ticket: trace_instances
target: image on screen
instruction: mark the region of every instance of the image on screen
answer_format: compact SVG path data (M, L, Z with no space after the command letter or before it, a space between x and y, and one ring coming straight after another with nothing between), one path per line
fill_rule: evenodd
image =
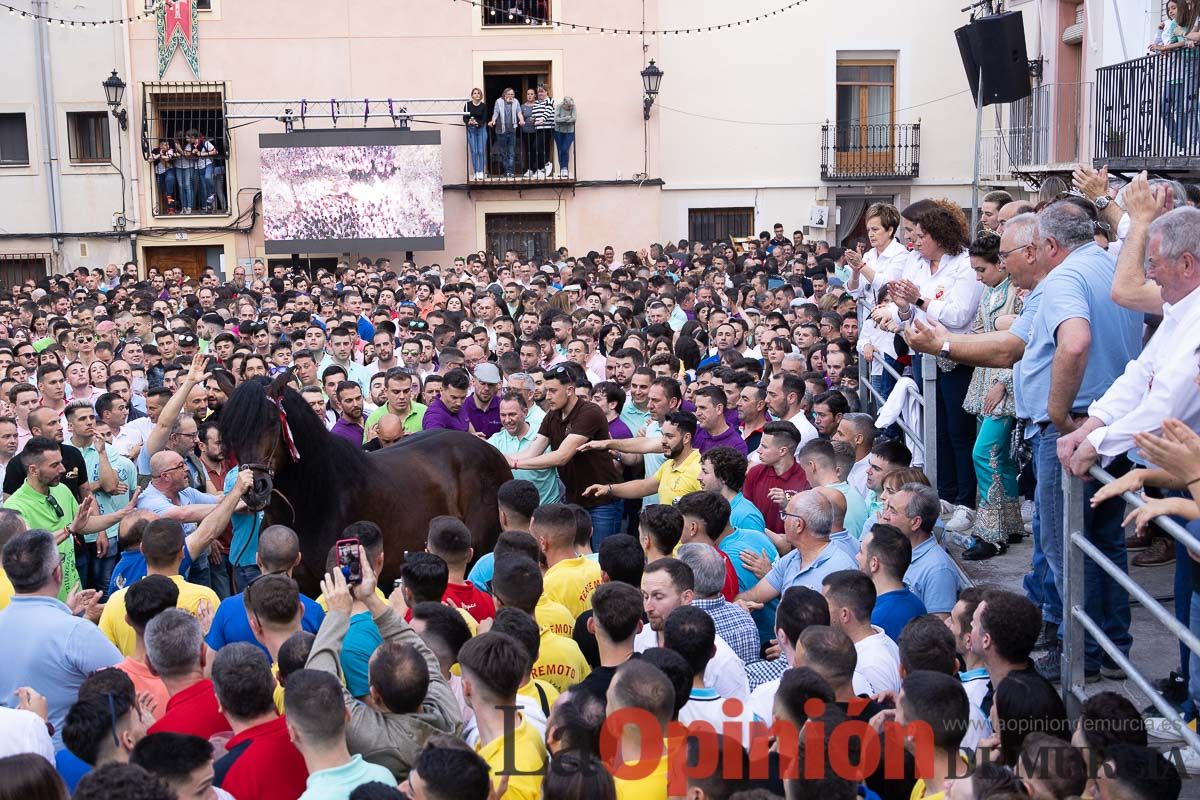
M444 215L440 132L391 130L329 130L260 135L260 159L264 230L267 253L324 252L348 249L403 250L441 250L444 246Z

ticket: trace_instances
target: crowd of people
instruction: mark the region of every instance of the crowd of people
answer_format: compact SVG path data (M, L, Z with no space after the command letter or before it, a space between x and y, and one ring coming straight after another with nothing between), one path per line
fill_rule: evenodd
M1117 481L1088 484L1087 539L1123 570L1133 549L1144 566L1175 564L1177 617L1200 634L1200 570L1186 548L1153 530L1156 516L1199 520L1200 222L1196 188L1140 175L1125 186L1081 166L1072 191L1026 200L989 192L973 233L959 207L941 199L867 209L865 238L834 247L778 225L744 244L682 241L635 251L475 254L442 265L367 259L310 275L260 261L222 277L112 265L14 285L0 301L0 459L5 469L0 527L0 640L11 643L0 674L0 798L573 798L1106 798L1170 800L1180 795L1182 761L1153 749L1145 716L1123 693L1093 692L1073 719L1062 702L1063 476L1103 465ZM231 392L252 380L297 390L346 453L380 451L433 428L479 435L506 457L513 477L499 487L495 546L478 553L479 534L454 516L431 519L424 551L406 551L396 586L378 586L388 544L377 524L363 519L338 533L357 546L357 569L331 551L318 596L305 595L291 573L302 563L298 533L245 504L254 479L224 451L219 422ZM1120 583L1088 561L1085 610L1126 657L1132 645L1129 596ZM1023 586L973 585L957 562L997 557L1030 534L1034 545ZM1184 650L1162 693L1194 717L1200 663ZM921 442L916 377L934 372L938 442ZM1121 665L1088 636L1085 679L1123 677ZM1125 541L1123 492L1145 490L1153 498L1130 518L1139 535Z
M441 153L438 146L393 146L295 147L264 150L261 155L262 165L265 238L271 240L298 240L303 241L439 237L444 235Z

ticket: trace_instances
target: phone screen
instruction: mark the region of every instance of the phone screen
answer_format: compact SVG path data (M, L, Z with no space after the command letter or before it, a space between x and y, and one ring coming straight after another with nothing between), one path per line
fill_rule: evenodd
M338 563L345 579L348 584L358 584L362 582L362 574L359 549L361 544L356 540L338 542L337 547Z

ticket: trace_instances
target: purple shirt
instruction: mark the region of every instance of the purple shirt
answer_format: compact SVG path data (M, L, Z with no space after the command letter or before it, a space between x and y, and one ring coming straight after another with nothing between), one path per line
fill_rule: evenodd
M608 422L609 434L611 439L624 439L633 438L633 435L628 426L618 416L612 420Z
M477 433L481 433L486 437L490 437L498 432L503 428L500 422L499 399L498 393L492 399L487 408L482 410L478 408L474 395L468 397L463 403L467 418Z
M428 407L423 419L422 426L423 430L435 429L445 429L469 432L469 421L464 410L460 409L457 415L451 414L439 396Z
M740 428L741 422L736 406L731 407L726 407L724 414L725 421L730 427L735 429Z
M725 433L718 437L711 436L703 427L699 427L694 438L694 444L696 448L702 455L712 448L724 446L732 447L744 455L748 455L748 448L737 427L729 426Z
M334 435L344 439L352 443L356 449L361 449L364 435L364 430L361 425L348 422L343 418L339 417L330 431Z

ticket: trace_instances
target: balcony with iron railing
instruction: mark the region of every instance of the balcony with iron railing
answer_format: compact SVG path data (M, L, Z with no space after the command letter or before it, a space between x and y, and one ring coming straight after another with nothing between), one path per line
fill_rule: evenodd
M920 150L920 123L902 124L860 124L852 122L827 123L822 126L821 145L821 178L826 181L839 180L867 181L916 178L919 174Z
M576 147L574 134L563 135L550 131L539 131L532 133L517 132L506 137L489 128L484 130L479 142L473 145L471 134L467 138L467 184L470 189L493 189L573 186L576 181ZM474 147L481 148L472 153Z
M1099 69L1096 74L1094 143L1093 158L1096 166L1107 165L1111 171L1151 171L1180 174L1200 171L1200 107L1197 96L1200 89L1200 53L1194 48L1149 55Z
M1046 174L1069 171L1077 164L1089 160L1093 84L1085 82L1046 84L1035 87L1030 96L1003 106L994 106L984 110L985 125L992 118L997 126L982 133L980 176L985 180L1007 180L1023 174Z
M548 27L551 23L551 0L485 0L479 3L482 25L488 27L537 26Z

